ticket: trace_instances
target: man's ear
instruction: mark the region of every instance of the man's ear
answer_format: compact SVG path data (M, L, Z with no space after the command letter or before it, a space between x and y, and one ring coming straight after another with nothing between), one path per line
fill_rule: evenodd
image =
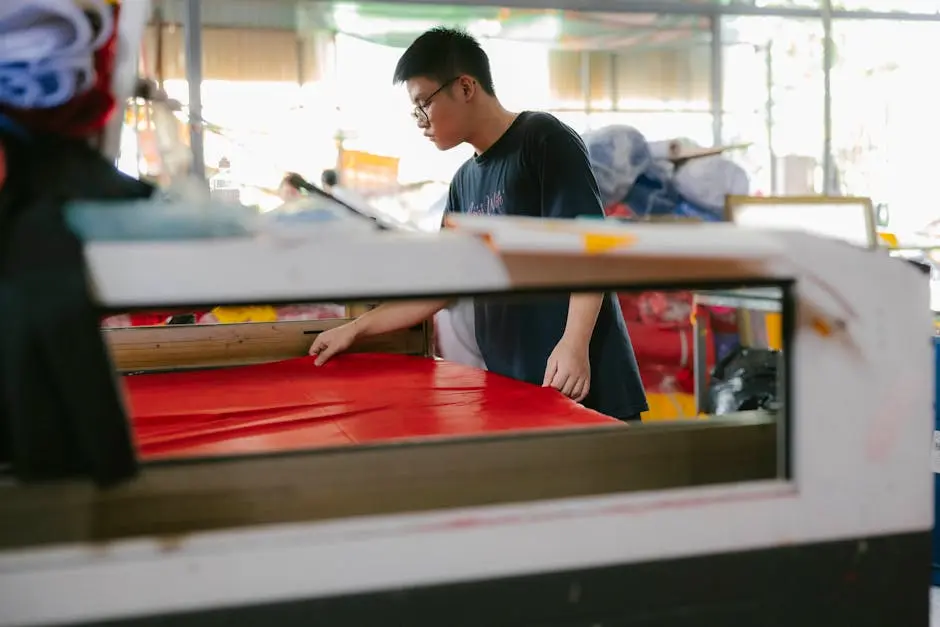
M475 80L467 76L462 76L459 80L459 85L460 95L464 101L469 101L473 96L477 88L477 84Z

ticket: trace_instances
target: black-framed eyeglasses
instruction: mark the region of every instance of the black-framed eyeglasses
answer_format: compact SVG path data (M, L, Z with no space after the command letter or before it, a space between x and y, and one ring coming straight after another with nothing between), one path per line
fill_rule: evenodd
M430 122L427 107L429 107L434 97L450 86L461 77L457 76L443 83L438 89L433 92L420 104L416 104L412 113L413 117L421 124L429 124Z

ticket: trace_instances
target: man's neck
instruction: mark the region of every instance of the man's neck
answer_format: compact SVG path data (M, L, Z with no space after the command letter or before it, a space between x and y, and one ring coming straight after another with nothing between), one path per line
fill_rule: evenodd
M496 143L506 132L516 118L518 114L506 110L499 102L494 100L494 102L481 110L475 126L477 130L466 140L475 150L476 154L482 154Z

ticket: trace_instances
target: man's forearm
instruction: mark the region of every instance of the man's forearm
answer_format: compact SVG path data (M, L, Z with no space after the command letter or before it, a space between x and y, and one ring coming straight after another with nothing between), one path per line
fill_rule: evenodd
M375 309L364 314L354 321L357 337L369 337L397 331L411 327L430 318L436 313L448 305L448 301L440 300L433 301L413 301L389 303L383 304Z
M564 335L564 339L577 343L586 347L590 344L597 318L603 302L604 293L575 293L570 296L569 308Z

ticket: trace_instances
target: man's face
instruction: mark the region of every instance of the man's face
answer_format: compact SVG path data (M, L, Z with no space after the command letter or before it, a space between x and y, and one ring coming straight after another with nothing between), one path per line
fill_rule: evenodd
M449 150L465 141L468 110L468 99L463 88L461 76L441 84L437 81L422 77L417 77L406 81L407 90L414 107L414 116L425 137L429 138L439 150Z

